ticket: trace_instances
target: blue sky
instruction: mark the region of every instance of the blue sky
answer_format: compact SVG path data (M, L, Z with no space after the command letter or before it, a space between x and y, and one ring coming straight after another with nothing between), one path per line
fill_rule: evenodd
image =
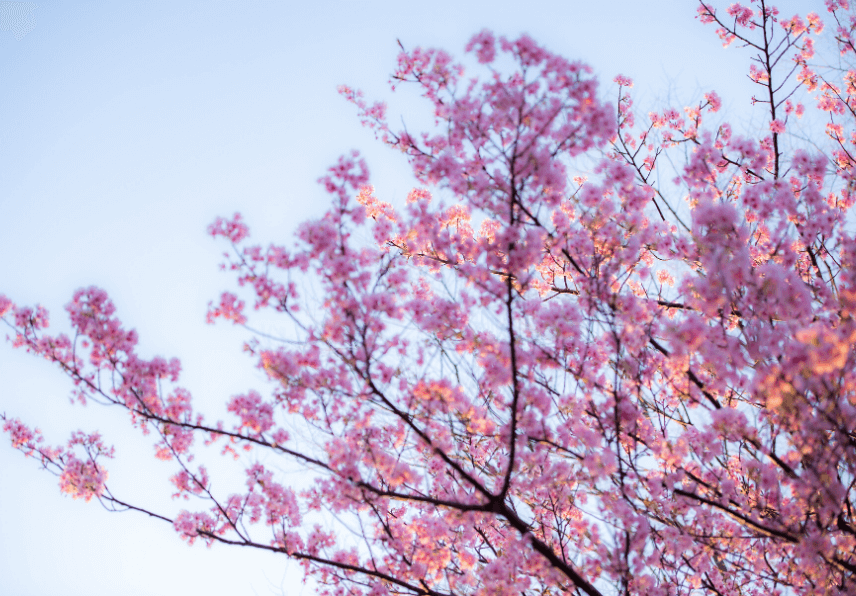
M697 23L693 1L583 0L475 1L399 2L205 0L0 2L0 9L30 15L32 26L16 31L0 25L0 292L21 304L43 303L59 329L63 328L62 308L76 288L96 284L108 290L126 324L140 332L142 354L181 357L184 367L182 382L211 420L221 417L228 396L266 385L240 350L242 331L204 323L206 304L232 283L217 267L223 248L204 233L215 216L242 211L258 242L285 242L299 221L320 214L327 198L314 181L342 154L357 147L366 155L380 197L394 202L406 194L410 183L402 157L377 144L335 89L341 83L364 89L369 97L390 99L391 110L419 119L425 107L405 93L389 96L387 82L398 50L396 43L442 47L460 56L467 39L484 26L511 37L524 31L555 52L589 63L601 79L604 97L615 96L610 80L619 72L635 79L636 104L647 109L671 103L677 108L715 88L735 129L751 124L745 51L723 50L712 29ZM17 596L64 594L68 596L313 593L275 556L219 548L185 547L171 528L132 514L115 514L60 496L55 480L8 447L0 450L0 593ZM111 485L154 506L168 507L170 465L154 462L147 442L130 431L119 413L68 406L69 384L47 364L0 344L0 410L38 425L52 442L59 443L74 429L101 430L120 452L111 468ZM821 8L820 1L780 3L784 14Z

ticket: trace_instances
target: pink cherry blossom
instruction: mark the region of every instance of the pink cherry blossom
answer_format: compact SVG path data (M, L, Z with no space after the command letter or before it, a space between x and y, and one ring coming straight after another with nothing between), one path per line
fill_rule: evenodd
M222 318L233 321L236 324L243 324L247 320L242 311L245 305L235 294L228 292L224 292L221 296L220 303L217 305L210 304L207 316L207 322L212 323L218 318Z
M60 476L60 490L75 499L79 498L88 502L94 497L100 497L103 493L106 480L108 476L106 471L92 461L82 461L70 454L64 463L64 468Z
M225 402L230 422L206 422L180 381L178 359L140 355L137 332L124 327L104 290L81 288L66 307L72 333L51 334L45 308L18 306L0 295L0 314L14 346L46 359L68 376L80 401L112 405L153 440L155 456L172 465L172 489L188 511L160 511L111 492L104 460L114 456L98 433L75 432L63 446L49 447L38 430L4 413L0 417L12 445L58 477L61 493L116 509L137 509L171 525L183 540L245 546L295 559L325 594L661 595L827 594L856 592L856 232L850 210L856 200L856 74L850 69L826 70L815 65L823 25L815 13L785 19L763 1L719 9L701 2L697 14L725 43L746 51L744 72L756 87L754 125L720 121L722 100L715 91L645 114L637 112L627 76L602 89L588 66L557 55L528 36L507 39L483 30L469 40L471 73L438 48L401 49L392 80L413 87L426 101L435 126L417 132L388 122L386 106L345 85L339 90L381 141L402 154L419 186L399 196L386 196L371 185L367 164L356 151L342 157L318 180L331 205L321 217L300 224L291 243L253 246L241 215L215 220L208 232L231 245L222 268L234 274L237 286L209 306L208 321L230 320L250 336L241 348L258 366L258 384ZM855 54L847 2L828 0L836 30L825 33L843 56ZM243 477L198 464L198 435L243 467ZM284 322L280 336L253 331L273 316ZM806 114L802 128L785 137L789 116Z
M235 213L231 219L218 218L208 227L208 233L214 237L221 236L227 238L234 243L240 242L249 235L249 228L243 223L240 213Z
M712 112L717 112L721 107L721 100L719 96L716 92L712 91L703 96L708 103Z
M486 64L492 62L496 57L495 39L493 33L488 30L484 30L471 38L465 49L468 52L475 50L479 63Z

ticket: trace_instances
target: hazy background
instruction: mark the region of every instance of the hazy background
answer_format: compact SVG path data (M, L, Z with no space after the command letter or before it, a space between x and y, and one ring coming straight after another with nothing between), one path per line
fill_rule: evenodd
M699 24L691 0L647 2L628 0L371 2L212 0L0 2L0 291L19 304L43 303L51 312L56 330L66 329L63 308L75 289L95 283L109 292L125 325L139 330L141 355L180 356L185 370L180 384L190 390L209 420L221 418L226 398L253 386L264 391L265 382L239 348L246 333L225 325L205 326L205 306L233 281L217 267L223 247L204 234L213 217L242 211L258 242L285 242L299 221L322 212L327 198L315 181L339 155L357 147L366 155L380 197L394 202L406 195L410 182L402 156L383 147L359 123L354 109L335 93L341 83L364 89L369 98L386 98L400 38L402 44L442 47L459 56L470 35L485 27L512 37L524 31L555 52L590 63L601 79L603 97L615 97L614 76L620 73L635 79L636 104L646 110L669 103L679 108L714 88L722 95L725 115L739 128L750 123L747 53L734 47L724 51L712 27ZM170 526L132 513L108 514L99 507L60 496L55 479L8 447L0 440L0 594L12 596L76 596L311 594L282 558L238 549L186 547ZM69 384L50 364L0 344L0 410L41 427L51 443L63 443L72 429L103 430L107 441L118 446L109 481L120 497L140 494L142 503L168 510L172 465L154 461L147 441L130 431L121 412L68 405ZM419 123L426 107L406 92L392 95L391 111ZM805 1L780 4L785 15L822 9L821 2Z

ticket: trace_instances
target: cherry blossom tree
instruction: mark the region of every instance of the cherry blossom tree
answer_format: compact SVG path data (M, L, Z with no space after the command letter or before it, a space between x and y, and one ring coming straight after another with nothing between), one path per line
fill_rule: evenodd
M713 90L692 106L640 116L633 108L630 79L616 77L617 105L604 101L589 67L555 55L525 36L511 41L483 30L466 45L482 74L470 76L443 50L402 50L392 81L418 89L433 111L436 127L418 136L388 124L385 107L344 86L341 91L381 141L404 153L420 184L398 209L375 195L365 164L356 154L343 157L320 181L333 200L324 217L302 224L293 245L253 245L241 215L215 221L209 232L231 246L224 267L237 275L238 293L224 292L207 316L251 328L254 308L286 320L293 333L273 340L258 334L244 346L272 382L267 396L252 390L227 402L235 421L208 423L178 384L180 362L136 353L137 332L124 328L104 290L80 289L67 306L73 334L49 334L46 310L19 306L0 296L0 311L14 345L54 362L73 382L76 399L120 406L135 427L156 437L155 457L175 462L175 495L186 508L176 513L149 510L109 489L106 460L114 456L99 434L75 432L64 446L50 447L37 430L4 413L3 426L13 445L59 477L61 492L117 510L138 510L172 525L186 542L225 543L280 553L300 563L325 594L588 594L856 594L856 234L847 214L856 197L856 70L845 65L856 57L855 24L846 0L827 0L826 29L817 14L785 18L763 0L722 10L701 2L697 17L713 25L724 44L743 47L764 127L758 134L739 134L717 114L722 102ZM224 494L195 459L201 440L246 460L245 483ZM818 67L813 46L823 33L837 45L844 68ZM279 460L296 463L313 472L311 487L293 487L278 473Z

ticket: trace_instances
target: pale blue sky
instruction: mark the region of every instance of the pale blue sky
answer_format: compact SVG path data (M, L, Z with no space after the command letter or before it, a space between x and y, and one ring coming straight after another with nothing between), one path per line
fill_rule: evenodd
M401 156L377 144L334 89L343 83L364 89L369 97L388 98L387 80L397 53L397 37L407 46L440 46L460 56L469 36L484 27L512 36L525 31L557 53L590 63L601 78L604 97L615 93L610 81L619 72L635 79L637 103L648 109L671 98L689 100L716 88L738 124L749 120L745 52L722 49L712 29L697 23L694 1L570 0L400 2L216 0L52 1L31 3L32 28L24 35L0 28L0 291L22 305L40 302L50 309L59 330L63 328L62 308L76 288L94 283L108 290L126 324L139 330L143 355L180 356L185 368L181 384L191 390L200 409L217 419L228 396L266 385L240 350L243 332L203 324L207 302L232 283L217 267L222 246L208 239L204 228L217 216L242 211L259 242L285 241L298 221L321 212L327 198L314 182L341 153L357 148L365 154L381 197L394 201L407 193L409 182ZM0 444L0 594L12 596L219 595L301 593L300 583L275 556L220 548L186 547L170 527L132 514L116 515L60 495L54 478L37 470L36 464ZM152 462L151 450L115 412L68 406L69 384L50 366L0 344L0 410L40 426L52 442L63 442L71 430L101 428L120 453L111 467L111 484L127 495L140 491L147 503L168 508L170 465ZM424 115L424 105L396 93L391 111ZM782 2L783 13L820 9L820 1Z

